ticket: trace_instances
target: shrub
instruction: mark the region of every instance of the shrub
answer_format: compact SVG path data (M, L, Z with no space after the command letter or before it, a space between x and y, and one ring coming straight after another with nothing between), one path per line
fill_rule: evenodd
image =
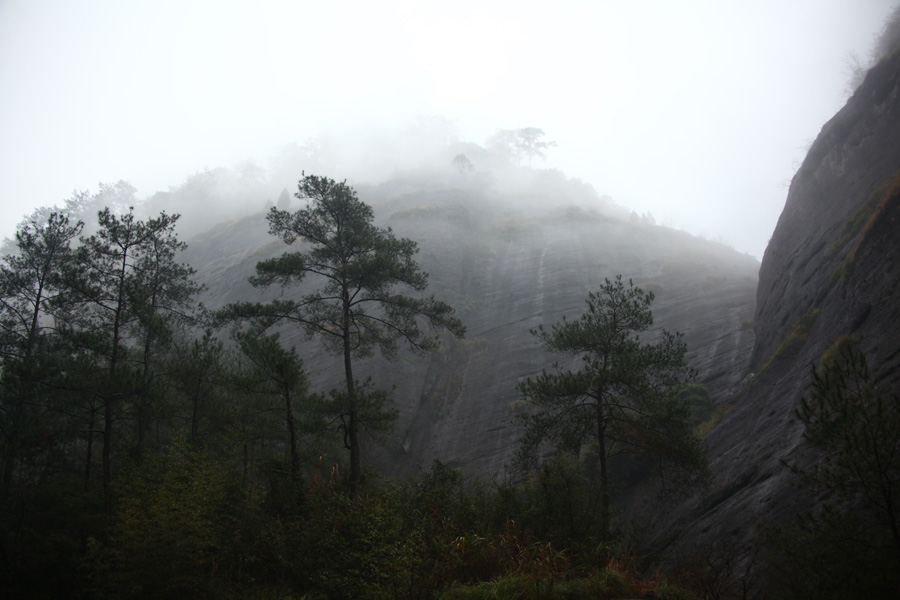
M110 562L109 579L100 583L116 596L125 598L184 597L199 598L216 596L217 571L224 561L230 537L236 535L229 515L227 486L224 472L201 452L191 449L183 439L178 439L165 454L148 457L143 463L132 465L118 481L119 504L113 533L106 553L99 549L95 554L107 557Z

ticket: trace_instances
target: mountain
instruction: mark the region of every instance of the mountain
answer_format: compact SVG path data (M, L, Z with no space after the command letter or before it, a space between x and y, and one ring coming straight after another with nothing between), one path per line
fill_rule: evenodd
M469 331L465 340L447 339L442 349L427 356L404 353L393 363L377 357L361 363L361 376L371 375L382 388L394 388L393 398L400 413L392 436L383 447L371 446L363 453L385 471L401 475L438 459L472 474L500 473L516 452L520 431L514 421L518 382L551 366L556 357L545 352L529 329L583 313L587 294L618 274L655 293L655 327L684 332L689 349L688 359L716 402L729 399L748 369L754 338L750 324L754 313L758 263L754 258L677 230L650 224L599 198L591 187L556 172L513 167L489 173L413 173L373 186L358 186L359 197L373 207L378 224L419 243L419 265L430 274L429 292L453 305ZM304 288L264 291L253 289L247 282L257 261L279 255L289 248L267 234L263 213L232 223L220 225L193 239L185 259L198 269L201 282L207 285L205 304L213 309L233 301L300 295ZM282 341L297 346L315 387L323 390L340 384L340 360L323 353L317 341L308 341L300 330L282 329Z

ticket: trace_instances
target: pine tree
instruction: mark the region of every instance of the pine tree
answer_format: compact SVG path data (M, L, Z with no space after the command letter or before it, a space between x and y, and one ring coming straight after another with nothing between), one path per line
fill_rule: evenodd
M69 338L84 354L95 357L106 371L102 384L92 392L102 403L103 421L102 475L104 500L108 511L111 507L112 453L114 423L128 407L124 400L129 399L141 407L146 390L144 376L148 370L153 335L159 335L159 314L163 307L171 308L187 304L198 288L190 283L191 269L174 263L175 253L184 247L173 232L178 216L164 213L142 222L135 217L133 208L119 217L107 208L98 213L99 228L94 235L84 238L66 275L67 283L78 295L78 302L70 307L66 318ZM142 346L136 350L131 343L136 339L128 331L137 331Z
M437 347L437 335L427 335L420 325L421 320L435 329L446 329L456 336L463 336L465 329L448 304L419 295L426 289L428 277L413 260L418 247L412 240L395 237L391 230L378 228L373 223L373 212L346 183L305 173L295 197L308 202L307 206L293 213L273 208L267 216L271 233L290 245L299 239L312 245L307 252L288 252L279 257L258 263L251 283L257 287L294 285L312 273L322 284L319 289L296 300L278 300L265 304L234 304L222 313L227 318L260 318L270 324L283 319L302 325L308 334L320 337L328 350L342 358L345 377L345 393L339 394L341 427L350 456L350 485L355 494L361 479L360 437L361 411L368 404L353 373L353 359L370 356L377 347L385 357L395 359L400 339L419 352ZM414 296L405 294L406 289L418 294Z
M16 232L16 252L4 256L0 265L0 371L2 386L0 403L0 499L7 497L21 448L26 418L35 422L36 416L25 415L27 411L36 412L44 403L37 398L39 381L44 378L39 374L39 355L42 348L48 346L48 338L55 330L52 304L61 300L66 291L58 276L72 258L71 241L77 237L84 224L80 222L71 222L68 216L53 211L43 223L34 218L24 222Z
M575 321L564 320L548 330L541 326L531 332L551 351L580 358L580 368L572 369L555 364L552 372L544 371L520 384L520 390L530 408L523 416L525 431L519 455L520 463L527 468L534 465L547 441L561 451L578 455L586 444L595 452L599 470L601 538L609 536L610 502L609 458L625 452L640 457L654 457L702 470L702 456L689 424L689 411L678 395L682 385L694 377L685 360L686 347L679 334L664 332L657 343L642 343L638 334L647 330L653 322L650 307L655 296L630 283L626 288L619 275L614 282L607 280L597 293L590 293L587 300L588 311Z

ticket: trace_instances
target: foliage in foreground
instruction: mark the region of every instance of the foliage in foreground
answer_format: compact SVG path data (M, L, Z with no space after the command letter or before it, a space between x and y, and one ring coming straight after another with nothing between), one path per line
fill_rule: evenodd
M356 496L350 493L348 477L339 465L324 460L305 470L300 495L281 495L277 486L255 491L245 487L234 465L179 438L163 451L131 464L114 480L114 509L109 526L59 528L59 522L36 524L32 543L22 545L31 567L4 581L6 591L35 598L451 598L623 598L666 589L664 577L642 577L643 568L610 544L590 546L585 539L555 534L556 518L566 516L560 506L551 516L543 514L540 482L526 485L466 483L458 471L436 462L430 470L404 482L369 484ZM83 523L89 514L104 515L99 493L92 513L79 503L57 507L73 524ZM42 558L33 545L48 535L65 552ZM288 477L290 458L283 457L280 467Z
M775 554L783 556L784 560L775 562L774 575L798 598L890 597L900 590L900 426L900 395L881 393L872 381L867 360L853 337L842 337L824 357L820 366L812 369L812 382L808 396L802 399L795 415L805 427L804 436L820 452L813 466L788 464L802 486L821 494L824 499L815 510L799 515L797 520L770 535ZM821 565L841 565L841 569L825 568Z

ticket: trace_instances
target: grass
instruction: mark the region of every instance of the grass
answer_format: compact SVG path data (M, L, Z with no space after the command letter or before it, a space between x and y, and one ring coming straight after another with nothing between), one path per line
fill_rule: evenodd
M830 246L827 255L829 259L833 258L846 247L851 240L857 240L846 259L832 274L829 280L829 287L841 280L847 278L853 273L856 253L878 220L892 204L900 201L900 170L890 176L887 181L874 192L870 196L857 210L851 219L844 224L839 239Z
M839 281L849 278L852 274L854 270L854 264L852 259L849 258L842 262L833 272L829 279L828 286L830 288L834 286Z
M698 437L703 438L711 432L731 410L732 406L727 403L719 403L715 408L710 416L704 421L695 427L695 433Z
M791 332L785 340L778 346L769 359L756 375L757 378L772 364L777 360L791 354L801 347L805 341L814 323L821 313L822 309L815 309L802 316L798 320L793 326Z
M824 366L832 364L834 360L845 347L851 346L855 346L859 343L859 339L855 336L851 335L842 335L836 339L834 343L829 348L822 356L820 360L820 365Z

